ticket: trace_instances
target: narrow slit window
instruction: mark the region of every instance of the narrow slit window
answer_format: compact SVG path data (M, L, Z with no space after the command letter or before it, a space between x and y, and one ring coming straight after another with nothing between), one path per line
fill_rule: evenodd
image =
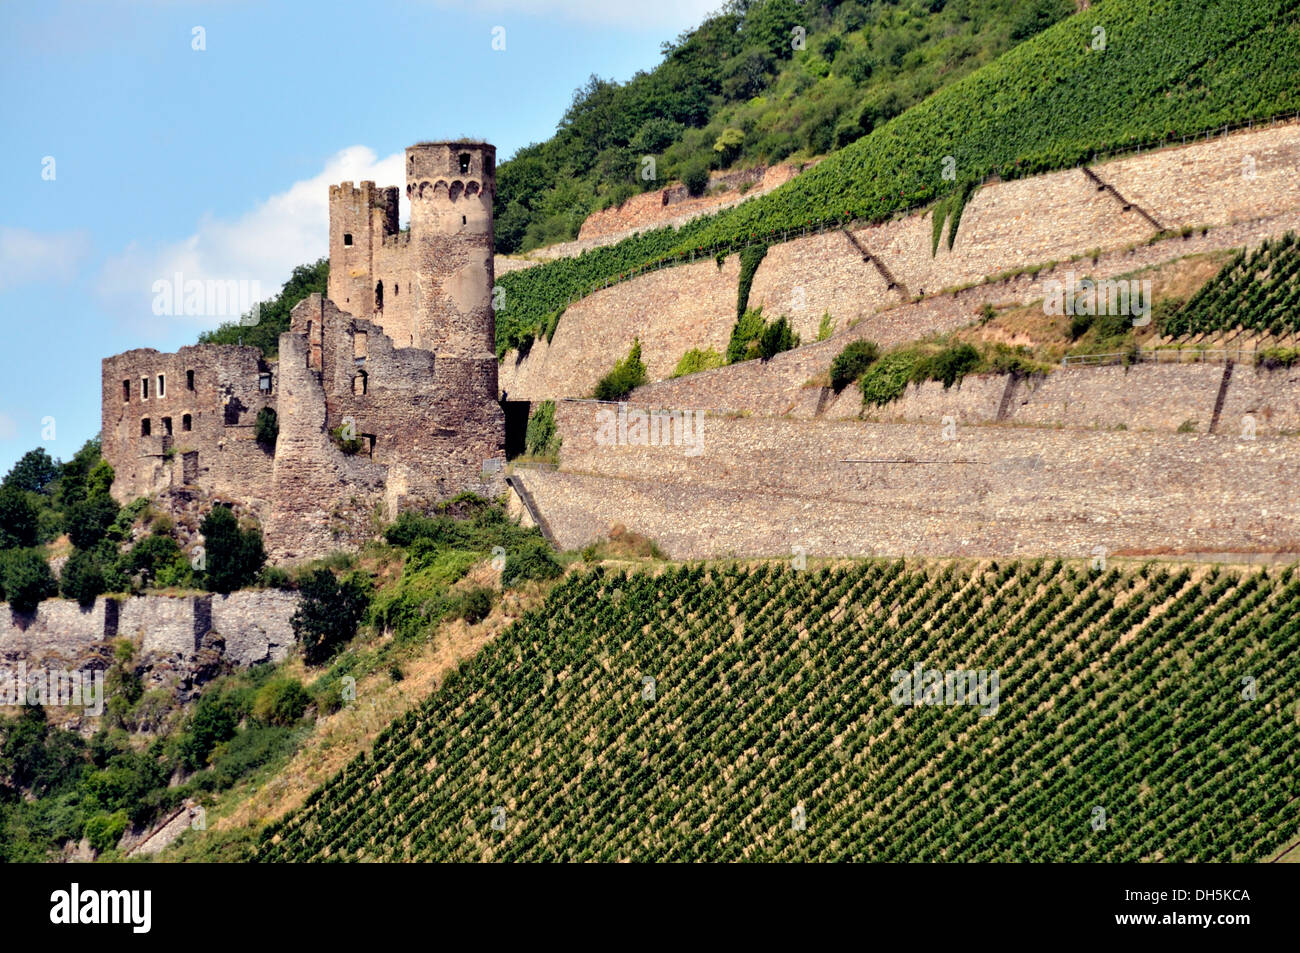
M467 218L463 214L462 219L462 225L466 225L467 223Z
M469 153L461 153L459 156L459 165L460 173L465 174L470 173L470 168L471 158Z
M182 417L182 422L181 426L183 432L192 432L192 415L188 414L184 414Z
M171 436L173 433L173 418L169 417L162 418L163 431L164 435Z
M195 390L195 372L189 369L186 373L186 379L187 389L191 391Z
M382 312L384 305L384 290L382 280L375 285L375 309Z
M129 402L130 398L130 381L128 379L123 381L123 396L124 402Z
M142 399L149 399L150 381L148 377L141 377L141 393Z
M160 373L157 377L157 394L160 398L165 396L165 376Z
M151 422L150 418L142 418L141 423L141 436L151 436Z
M344 246L351 246L353 243L353 239L351 233L345 233L343 237L343 242Z

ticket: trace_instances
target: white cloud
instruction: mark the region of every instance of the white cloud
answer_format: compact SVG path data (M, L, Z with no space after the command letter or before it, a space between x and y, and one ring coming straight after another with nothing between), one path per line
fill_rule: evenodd
M77 265L90 249L89 237L83 232L43 234L24 229L0 226L0 291L28 282L70 279L75 274Z
M154 281L172 281L177 272L185 280L258 282L262 300L275 294L296 265L313 261L328 253L328 189L331 184L371 180L382 186L405 184L403 152L377 160L374 151L362 146L348 147L330 158L317 176L296 182L234 220L205 216L192 234L179 242L154 248L134 243L105 263L96 288L108 308L137 330L158 332L177 321L210 328L223 319L211 316L154 316ZM401 189L401 218L409 218L408 203Z
M669 28L677 32L696 26L708 15L722 7L723 0L433 0L438 6L475 13L512 14L534 17L560 17L575 21L610 26L640 28Z

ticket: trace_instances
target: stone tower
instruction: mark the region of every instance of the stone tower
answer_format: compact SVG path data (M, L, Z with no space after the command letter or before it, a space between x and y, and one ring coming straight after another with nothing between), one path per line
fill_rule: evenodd
M495 334L492 292L494 281L493 250L493 198L495 190L495 146L477 141L421 142L406 149L407 192L411 205L411 243L409 258L414 297L415 346L443 355L471 359L491 358L495 367ZM495 369L491 383L493 398L496 390Z
M385 238L398 234L399 198L397 187L376 188L374 181L363 181L357 189L349 182L329 188L329 253L331 265L328 284L328 296L347 312L360 316L369 316L376 308L376 296L373 275L381 269L376 257L383 247Z

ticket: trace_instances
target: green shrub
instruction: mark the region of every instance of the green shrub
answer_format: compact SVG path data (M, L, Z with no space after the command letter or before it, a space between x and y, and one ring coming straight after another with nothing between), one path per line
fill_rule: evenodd
M833 360L830 369L831 386L837 394L861 376L871 364L879 359L879 348L873 341L857 340L847 344Z
M529 540L508 553L502 573L502 585L508 587L526 580L543 580L557 577L563 573L563 569L556 559L551 547L541 540Z
M263 587L284 590L290 590L295 588L295 583L292 575L282 567L276 566L265 566L260 575L260 583Z
M858 382L863 394L863 401L865 405L883 406L903 396L917 362L917 355L911 351L899 351L886 354L871 365L860 378Z
M766 325L759 339L759 355L764 361L769 360L775 355L792 349L798 346L800 342L799 335L794 332L787 317L781 316Z
M13 485L5 485L0 491L0 549L28 547L36 545L38 533L38 513L36 508L27 497L27 492Z
M92 849L97 853L103 853L114 848L120 840L125 831L128 821L126 811L120 810L110 814L104 813L96 814L87 820L84 827L83 834Z
M265 560L265 555L261 531L255 528L241 530L234 514L228 507L218 505L213 508L200 524L200 531L203 535L206 567L202 572L204 586L210 591L227 593L254 583Z
M58 594L58 586L47 561L39 551L32 549L19 549L6 552L0 570L3 574L3 594L15 612L26 614L33 612L42 600L53 597Z
M311 697L298 680L286 677L277 677L268 681L258 690L252 705L252 716L263 724L273 726L291 726L300 720L311 701Z
M836 324L829 311L825 311L819 322L818 332L816 340L819 342L830 338L834 333L836 328Z
M68 515L67 528L69 538L73 545L80 549L90 549L103 539L118 517L119 507L111 497L105 494L94 494L71 508Z
M97 596L108 590L103 569L98 557L93 551L75 550L64 565L60 575L60 594L66 598L77 600L80 605L87 607L93 604Z
M470 624L475 624L483 620L491 612L494 596L494 591L487 587L478 586L469 590L461 596L457 609L457 615Z
M755 352L751 354L751 345L761 337L764 329L764 319L761 308L746 310L733 327L727 350L726 359L728 364L738 363L756 356L757 347L753 348Z
M331 438L340 451L346 455L354 455L362 450L363 444L361 438L356 435L354 427L348 424L342 424L330 431Z
M688 350L679 361L671 376L676 378L722 366L724 362L722 355L711 347L703 350L697 349Z
M211 688L201 696L179 745L179 758L182 765L189 770L198 770L206 764L209 756L216 745L234 736L241 717L241 713L234 697Z
M682 181L691 197L701 197L708 187L710 177L708 167L702 163L696 163L688 167L682 174Z
M918 383L927 380L942 381L945 388L951 387L980 364L980 354L974 346L964 341L944 348L921 359L913 369L912 380Z
M558 455L561 440L556 430L555 417L556 406L554 401L546 400L537 404L528 420L525 437L525 447L527 452L535 456L553 457Z
M308 664L315 665L325 660L336 650L356 635L357 629L370 604L372 586L368 577L356 571L341 582L328 570L317 570L301 584L299 603L291 619L293 630L303 647L304 657Z
M645 366L641 359L641 347L639 339L635 339L627 357L616 365L614 369L599 381L593 394L594 399L606 401L617 401L625 399L632 390L648 382L648 377Z
M264 406L258 413L255 423L255 440L266 449L274 449L278 438L279 427L277 414L274 408Z

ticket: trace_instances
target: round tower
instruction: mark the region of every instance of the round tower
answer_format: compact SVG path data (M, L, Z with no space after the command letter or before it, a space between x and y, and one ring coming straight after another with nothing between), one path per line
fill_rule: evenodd
M406 149L407 192L411 205L411 263L414 282L414 345L449 357L491 359L490 383L484 382L496 399L495 326L492 295L494 280L493 253L494 246L493 201L495 190L495 146L479 141L422 142Z

